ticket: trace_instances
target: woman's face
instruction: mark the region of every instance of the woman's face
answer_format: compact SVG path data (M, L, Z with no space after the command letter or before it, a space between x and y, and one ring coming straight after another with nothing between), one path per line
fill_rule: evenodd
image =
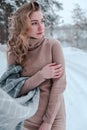
M44 35L44 20L42 12L40 10L38 11L33 12L30 16L31 23L31 27L29 29L28 33L29 37L40 38Z

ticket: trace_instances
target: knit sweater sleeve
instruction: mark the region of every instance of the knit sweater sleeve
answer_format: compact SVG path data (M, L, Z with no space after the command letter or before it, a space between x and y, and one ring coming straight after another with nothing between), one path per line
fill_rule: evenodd
M53 43L52 52L53 62L56 62L58 64L62 64L63 68L64 68L64 72L62 76L58 79L53 79L53 84L51 90L49 101L46 112L43 118L44 122L48 123L52 125L56 116L57 112L58 113L60 106L61 102L61 98L66 86L66 82L65 67L64 58L62 49L60 43L57 41L55 41L54 45Z
M40 70L32 76L27 79L24 84L21 90L19 95L21 96L21 95L25 94L29 91L35 88L40 85L40 84L46 80L43 76L41 70ZM16 56L12 53L8 53L7 55L7 59L8 65L15 64L16 64Z

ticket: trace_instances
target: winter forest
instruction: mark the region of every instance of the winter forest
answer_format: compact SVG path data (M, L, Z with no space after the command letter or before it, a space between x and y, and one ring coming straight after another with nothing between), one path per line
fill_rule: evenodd
M66 130L87 130L87 113L86 115L87 107L87 13L77 2L74 6L71 13L72 22L70 23L66 23L60 13L64 10L64 6L63 2L60 1L62 0L35 0L40 3L43 11L44 13L46 30L45 28L45 34L49 37L57 39L61 42L63 49L65 60L66 71L67 85L64 95L65 100L66 112ZM6 53L6 48L8 39L9 29L8 31L9 23L8 25L9 19L9 18L14 11L16 11L20 6L26 2L30 1L28 0L0 0L0 77L4 72L7 68ZM0 130L2 130L2 124L4 127L4 122L0 120ZM1 101L1 94L0 96L0 103ZM13 124L12 120L8 119L12 122ZM5 121L8 120L7 118Z
M74 7L74 8L71 13L72 18L72 22L73 23L65 25L64 21L59 12L63 10L63 3L60 2L56 0L38 0L41 3L43 11L44 11L44 15L46 20L45 25L46 23L46 35L50 36L48 37L53 37L59 39L63 45L64 44L66 46L79 47L77 48L87 49L86 40L87 42L87 17L86 12L82 9L81 8L79 4L75 4ZM8 37L8 19L14 11L24 3L30 0L19 0L21 1L15 0L0 0L0 43L2 44L6 44Z

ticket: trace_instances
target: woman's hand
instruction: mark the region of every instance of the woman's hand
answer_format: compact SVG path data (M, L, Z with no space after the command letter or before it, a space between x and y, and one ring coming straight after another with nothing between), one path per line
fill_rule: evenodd
M50 124L43 122L38 130L51 130L51 124Z
M63 72L63 68L61 64L58 64L58 65L55 63L52 63L48 64L44 67L43 68L41 71L44 78L47 79L56 78L60 78L62 76Z

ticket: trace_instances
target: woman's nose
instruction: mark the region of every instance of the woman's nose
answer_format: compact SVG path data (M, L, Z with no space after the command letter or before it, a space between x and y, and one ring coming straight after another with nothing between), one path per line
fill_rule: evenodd
M42 23L39 23L38 26L38 30L41 31L42 31L43 27Z

